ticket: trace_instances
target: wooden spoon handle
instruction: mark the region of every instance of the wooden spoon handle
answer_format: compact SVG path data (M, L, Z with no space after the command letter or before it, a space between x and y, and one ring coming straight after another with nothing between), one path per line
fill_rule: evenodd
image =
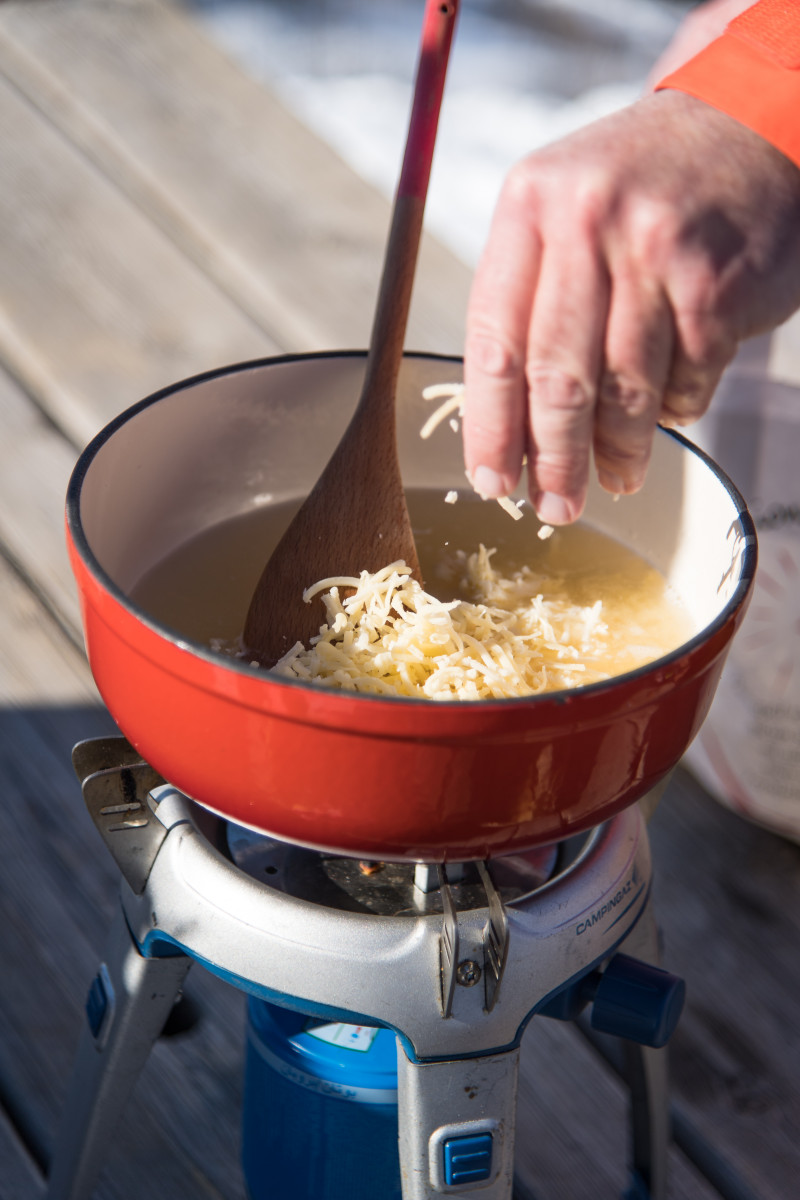
M428 0L424 16L413 101L403 162L397 192L398 196L414 196L424 201L427 193L445 79L453 33L459 5L458 1Z
M376 390L385 403L393 405L395 386L402 355L432 162L446 74L459 0L427 0L424 17L411 113L401 172L396 193L370 341L368 366L361 402L374 401Z
M407 508L397 453L395 399L443 89L458 4L455 0L427 0L409 129L384 260L362 392L354 414L322 474L278 543L261 575L245 621L244 640L252 655L270 666L298 639L306 644L318 631L322 620L321 603L302 604L303 588L330 575L356 575L362 570L376 571L390 562L403 559L421 583L421 575Z

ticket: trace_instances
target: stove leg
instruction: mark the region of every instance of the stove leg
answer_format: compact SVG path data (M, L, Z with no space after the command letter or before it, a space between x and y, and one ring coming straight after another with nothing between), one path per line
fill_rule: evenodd
M624 1042L624 1071L630 1091L632 1146L632 1183L623 1200L665 1200L666 1194L668 1145L670 1140L666 1050L638 1046L630 1042Z
M411 1062L398 1039L398 1107L400 1166L403 1200L434 1200L444 1194L476 1193L483 1200L512 1200L514 1141L519 1055L518 1050L482 1057L434 1063Z
M622 1040L619 1044L622 1050L622 1071L629 1088L630 1103L631 1157L631 1185L622 1200L666 1200L669 1146L671 1142L667 1048L653 1048ZM659 938L651 900L649 901L639 921L621 949L625 952L657 966L660 960Z
M191 961L188 957L144 958L133 940L120 907L110 931L106 957L92 985L87 1002L87 1023L82 1030L48 1178L47 1200L87 1200L103 1164L103 1158L134 1085L178 995Z

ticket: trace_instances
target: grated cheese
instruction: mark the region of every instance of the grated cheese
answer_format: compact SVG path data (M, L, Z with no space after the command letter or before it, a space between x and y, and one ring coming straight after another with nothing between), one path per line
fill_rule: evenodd
M518 506L508 497L498 497L497 502L503 510L507 512L514 520L520 520L523 515Z
M452 413L456 413L461 416L463 397L463 389L459 389L457 393L446 400L438 407L423 425L420 431L420 438L428 439L438 426ZM422 393L425 399L433 398L429 393L434 389L428 388Z
M455 559L473 600L439 601L415 582L406 563L394 562L377 573L321 580L303 594L306 601L321 593L327 619L307 649L297 642L271 670L273 674L363 693L445 700L478 700L522 696L589 683L609 676L594 663L603 655L608 635L600 600L590 606L575 605L552 582L545 598L542 578L526 567L509 577L503 577L490 565L493 552L482 546L473 555L457 552Z
M444 383L426 386L423 390L422 395L424 400L443 400L421 427L420 434L421 439L428 439L440 424L454 413L460 418L462 414L464 394L464 384L452 383ZM450 422L452 429L455 418ZM456 421L455 430L459 427Z
M439 399L443 401L425 422L420 431L420 438L428 439L441 423L453 413L457 413L458 417L463 416L464 385L456 383L443 383L429 386L423 389L422 395L425 400ZM514 503L508 496L498 497L496 503L515 520L521 519L522 515L519 509L521 502ZM459 424L453 417L449 423L454 432L458 432ZM468 471L466 477L475 491L474 484ZM488 498L479 493L482 499ZM454 502L446 497L448 503Z

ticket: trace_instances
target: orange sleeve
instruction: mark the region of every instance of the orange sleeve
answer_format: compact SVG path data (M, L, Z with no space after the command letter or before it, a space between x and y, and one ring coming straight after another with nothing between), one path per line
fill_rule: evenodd
M723 34L686 63L660 81L655 90L671 88L686 92L724 112L759 134L800 167L800 3L796 0L761 0L732 20Z

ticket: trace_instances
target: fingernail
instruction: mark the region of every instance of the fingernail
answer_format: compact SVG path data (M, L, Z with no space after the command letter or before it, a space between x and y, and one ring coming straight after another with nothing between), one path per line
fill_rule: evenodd
M571 510L564 498L556 494L544 492L537 495L535 502L535 509L538 517L543 523L553 525L562 525L570 523L572 516Z
M624 494L627 490L626 486L621 477L616 474L603 469L598 469L598 480L603 489L613 494Z
M470 480L475 491L484 499L494 499L506 495L508 490L502 476L491 468L481 465L471 473Z

